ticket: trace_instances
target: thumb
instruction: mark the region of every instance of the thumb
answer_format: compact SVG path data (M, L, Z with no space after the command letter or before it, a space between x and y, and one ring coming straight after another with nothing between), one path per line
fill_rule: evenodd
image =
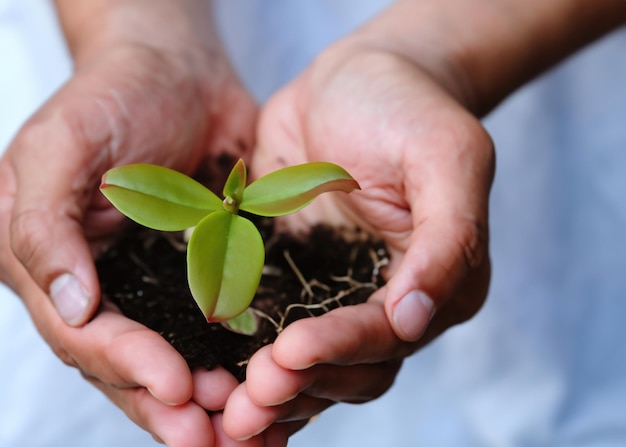
M81 172L80 166L88 165L70 157L49 157L33 147L61 148L69 145L58 145L49 140L36 145L25 146L24 141L32 143L32 139L18 137L8 150L15 179L14 201L10 224L10 245L15 256L42 290L49 295L62 319L71 326L80 326L86 323L95 312L99 304L100 288L91 250L85 236L83 218L96 185L87 172ZM29 306L38 304L29 302L34 297L22 296Z
M485 300L490 279L488 212L489 206L489 195L495 167L493 143L483 127L471 116L457 115L455 110L453 129L446 125L444 134L435 132L431 137L436 139L432 146L436 153L426 153L428 157L409 158L406 168L404 189L412 216L412 230L408 246L389 281L385 301L385 311L396 335L402 340L427 342L451 326L466 320L475 314Z
M416 341L422 337L436 313L442 313L446 304L450 304L447 309L446 327L468 319L480 307L486 295L489 279L489 270L487 225L478 221L443 216L430 218L421 222L413 231L409 247L392 278L388 282L385 300L385 311L396 335L404 341ZM449 303L455 296L461 302Z
M48 294L62 319L70 326L80 326L86 323L95 312L99 304L100 289L91 252L84 238L82 227L74 217L60 213L46 206L34 207L27 203L22 203L14 208L11 223L11 246L15 255L42 290ZM24 301L31 298L27 296L23 296Z

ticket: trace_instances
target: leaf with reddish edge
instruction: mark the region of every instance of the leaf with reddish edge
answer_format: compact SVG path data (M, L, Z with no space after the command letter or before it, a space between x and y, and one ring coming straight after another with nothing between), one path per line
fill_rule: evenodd
M244 335L252 335L256 334L259 327L259 317L253 312L252 308L249 307L246 311L234 318L232 318L222 323L227 329L233 332Z
M337 191L349 192L360 188L358 182L340 166L325 162L313 162L280 169L256 180L246 188L240 208L244 211L263 216L272 217L292 213L304 207L319 195L326 192Z
M263 239L252 222L242 217L220 210L205 217L195 228L190 239L187 252L188 280L193 297L209 322L221 322L235 317L245 311L251 303L259 284L265 257Z

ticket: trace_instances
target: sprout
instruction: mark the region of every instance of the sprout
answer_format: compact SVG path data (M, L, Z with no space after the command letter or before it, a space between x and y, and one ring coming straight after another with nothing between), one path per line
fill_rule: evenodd
M241 315L250 305L258 287L265 259L264 244L260 233L252 222L238 214L239 210L262 216L271 217L289 214L301 209L322 193L333 191L349 192L360 188L358 184L343 168L328 162L314 162L284 168L260 178L246 187L247 171L243 160L239 160L232 169L223 189L223 200L203 185L179 172L155 165L139 164L116 167L104 173L100 190L118 210L141 225L161 231L180 231L194 226L188 245L187 254L188 281L192 296L209 322L225 322Z

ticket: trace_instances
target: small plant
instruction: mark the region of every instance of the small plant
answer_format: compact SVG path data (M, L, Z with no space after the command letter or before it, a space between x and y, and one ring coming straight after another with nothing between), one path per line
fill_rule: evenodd
M260 233L252 222L238 214L239 210L261 216L272 217L289 214L301 209L322 193L332 191L350 192L360 186L343 168L331 163L315 162L283 168L258 179L246 187L247 171L243 160L239 160L232 169L223 189L223 200L203 185L182 173L160 166L145 164L128 165L114 168L104 173L100 190L115 207L129 218L146 227L163 231L179 231L194 227L187 247L187 269L189 286L193 297L209 322L232 321L249 307L258 287L265 260L264 244Z

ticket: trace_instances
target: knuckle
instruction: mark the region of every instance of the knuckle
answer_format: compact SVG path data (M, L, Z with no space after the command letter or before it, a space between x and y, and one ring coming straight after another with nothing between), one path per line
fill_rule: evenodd
M117 335L101 346L101 352L99 356L104 363L106 363L107 367L112 370L116 370L120 367L119 363L121 358L124 358L128 351L132 351L132 340L127 332L126 334Z
M42 215L41 210L31 210L21 211L13 215L10 226L11 242L11 248L16 257L25 265L33 265L35 260L40 258L43 244L47 236L41 232L46 227L41 223Z
M73 97L65 91L66 102L52 100L28 120L19 131L12 144L19 155L12 158L15 165L24 164L24 169L16 169L27 177L31 172L26 168L34 163L40 163L43 158L52 163L66 163L63 153L72 152L73 157L80 157L85 161L102 155L102 147L108 147L111 141L111 132L107 123L107 118L101 110L100 101L94 98L88 99ZM54 160L49 154L52 149L59 155Z
M379 364L379 366L382 378L378 380L371 380L371 387L369 391L366 395L369 402L380 397L390 389L394 383L398 372L403 361L390 361Z
M459 251L462 255L465 273L462 285L455 290L452 299L454 306L447 306L451 325L461 323L468 320L479 311L487 295L491 272L488 243L489 234L487 223L476 220L466 222L458 240Z
M72 111L56 107L54 110L43 109L36 114L23 125L16 136L12 145L16 148L16 152L20 154L19 157L13 157L14 163L28 163L35 162L41 153L49 151L51 146L67 147L71 147L80 143L82 133L81 127L76 118L73 117Z
M472 271L481 267L488 256L488 240L489 236L488 225L480 219L467 218L463 220L457 231L457 238L456 243L460 254L468 271Z
M62 320L56 318L54 321L50 322L39 321L39 329L44 339L48 344L55 355L67 366L73 367L82 370L79 360L75 355L76 350L71 338L68 338L66 334L67 328Z
M391 388L395 381L398 372L402 364L402 360L390 360L392 361L382 362L375 365L363 365L365 377L366 379L360 388L355 390L354 395L344 400L348 403L355 404L365 403L377 399L387 392Z
M23 153L30 150L30 148L39 148L46 144L45 143L49 135L48 125L44 125L44 120L37 115L35 115L24 124L15 137L12 144L17 147L20 153Z
M78 363L75 358L70 352L67 348L60 343L54 343L50 345L53 352L66 366L74 367L80 369Z
M468 320L476 314L486 299L490 280L491 264L490 265L488 239L489 235L488 226L485 221L472 217L466 217L456 220L453 230L454 238L449 241L449 248L454 256L447 258L449 263L441 268L449 279L445 282L447 286L440 296L444 297L436 314L421 342L428 341L448 328Z

